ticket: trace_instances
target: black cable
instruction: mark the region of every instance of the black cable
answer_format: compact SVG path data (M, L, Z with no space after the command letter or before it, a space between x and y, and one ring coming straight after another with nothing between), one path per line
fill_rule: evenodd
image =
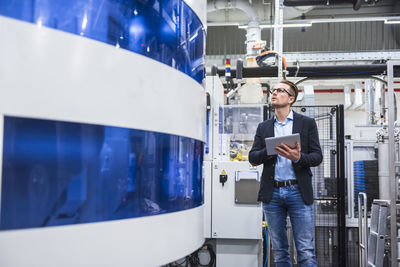
M197 250L190 255L188 259L191 267L216 267L216 255L214 251L212 246L209 244L204 244L203 247ZM210 257L210 261L206 264L201 264L200 261L199 256L199 252L204 249L205 248L206 248L208 252Z
M204 244L201 248L197 250L188 256L186 256L184 261L180 263L177 261L170 263L164 267L216 267L216 255L211 244ZM204 250L205 249L207 250L210 257L210 261L206 264L202 264L200 263L199 254L200 251Z
M189 260L188 262L189 256L186 256L184 261L180 263L179 263L176 261L169 264L168 263L168 267L188 267L189 265L188 266Z

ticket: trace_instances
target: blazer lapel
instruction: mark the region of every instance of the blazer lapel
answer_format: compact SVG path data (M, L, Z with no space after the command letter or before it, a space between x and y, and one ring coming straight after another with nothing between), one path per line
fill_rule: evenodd
M274 118L272 118L268 120L266 125L267 129L265 130L267 130L266 134L268 135L265 137L274 137Z
M292 131L293 135L295 133L300 133L302 128L302 115L301 117L298 113L294 112L293 113L293 124Z

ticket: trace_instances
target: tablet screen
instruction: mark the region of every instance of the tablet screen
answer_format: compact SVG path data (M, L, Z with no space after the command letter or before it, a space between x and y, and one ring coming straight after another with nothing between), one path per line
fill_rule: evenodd
M296 146L296 142L298 142L300 146L300 134L298 133L295 134L277 137L273 137L265 138L265 142L268 156L269 155L277 155L277 150L276 152L275 147L281 145L279 144L283 143L293 148Z

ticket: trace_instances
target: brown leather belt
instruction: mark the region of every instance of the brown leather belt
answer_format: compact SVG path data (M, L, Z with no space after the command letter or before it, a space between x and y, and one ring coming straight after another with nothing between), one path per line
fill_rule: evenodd
M274 181L274 187L276 187L276 188L289 186L297 184L299 182L296 180L287 180L285 181Z

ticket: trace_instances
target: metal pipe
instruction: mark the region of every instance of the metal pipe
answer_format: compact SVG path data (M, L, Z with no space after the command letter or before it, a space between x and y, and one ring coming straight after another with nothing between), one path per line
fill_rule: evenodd
M304 66L299 69L299 71L296 66L287 67L288 77L294 77L297 70L298 70L297 77L309 77L316 78L316 77L323 78L335 78L352 77L356 78L367 77L374 75L381 75L385 73L387 69L386 64L370 64L368 65L340 65L318 66ZM277 77L278 72L278 67L243 67L243 78ZM218 69L218 75L223 76L225 71L224 69ZM236 77L236 70L231 69L232 77ZM400 69L396 74L400 75Z
M278 80L282 80L282 64L283 42L283 29L282 25L283 21L283 7L282 0L275 0L275 6L274 4L275 9L274 26L274 45L273 49L277 52L278 56L278 72L277 74Z
M358 10L361 6L362 0L285 0L284 3L285 6L309 6L322 5L326 5L347 4L353 4L353 8L354 10Z

